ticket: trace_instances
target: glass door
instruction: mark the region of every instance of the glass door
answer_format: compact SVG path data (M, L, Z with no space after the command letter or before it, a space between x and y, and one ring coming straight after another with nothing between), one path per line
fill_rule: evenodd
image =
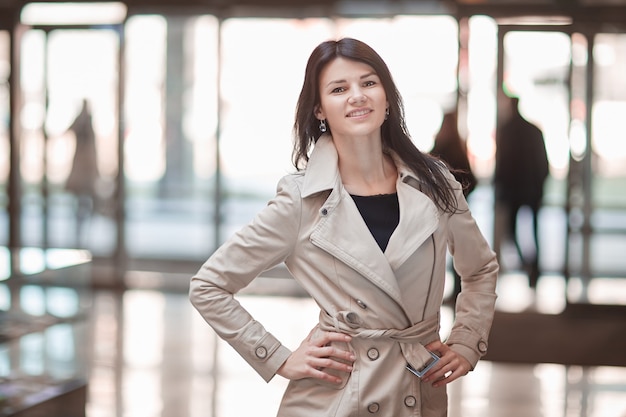
M503 272L523 277L530 288L536 288L546 275L562 273L567 251L567 222L566 205L568 189L567 184L570 160L570 129L572 122L571 109L573 97L581 86L571 84L573 48L568 26L502 25L498 27L497 123L494 180L494 248L499 256ZM529 127L524 124L534 125L535 132Z
M533 26L499 25L499 86L503 86L498 97L500 111L506 95L519 97L519 109L523 117L542 129L551 172L545 183L542 204L538 217L539 257L541 275L559 275L565 278L568 301L594 301L593 283L619 276L626 266L622 253L626 250L623 237L626 232L626 201L622 191L626 183L626 155L621 149L621 115L626 109L626 86L621 75L626 65L623 52L626 45L626 36L622 34L582 34L569 26ZM504 269L526 273L510 236L506 234L506 221L496 203L494 241ZM520 246L532 245L531 212L522 210L518 215L517 239ZM624 303L605 293L601 297L604 303Z
M592 74L588 95L590 103L587 112L589 138L585 172L587 172L590 178L585 188L589 203L587 220L578 234L590 233L584 241L585 254L582 272L583 276L593 277L596 282L622 277L626 268L626 259L623 255L626 251L626 161L626 151L624 147L624 115L626 115L626 82L623 75L626 70L626 33L597 33L587 41L588 72ZM607 292L602 296L609 296L603 301L613 304L626 304L626 298L617 291L613 293ZM594 302L594 288L589 288L589 301Z
M16 46L18 59L16 79L19 85L14 118L16 122L18 163L12 163L10 169L17 175L21 186L19 212L12 221L19 222L19 245L35 247L67 247L88 249L96 257L119 260L124 247L119 231L121 220L119 214L123 191L117 184L120 170L119 158L121 121L120 114L120 57L125 7L117 3L85 4L29 4L23 8Z

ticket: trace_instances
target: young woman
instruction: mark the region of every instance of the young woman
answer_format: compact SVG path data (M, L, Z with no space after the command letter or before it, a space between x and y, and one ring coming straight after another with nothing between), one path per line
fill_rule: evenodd
M348 38L320 43L309 58L296 112L294 162L298 172L280 179L276 195L252 223L238 232L214 253L191 280L190 297L193 304L221 338L227 341L267 382L277 374L290 380L277 415L287 417L346 416L445 416L447 412L446 385L469 372L486 351L496 296L497 261L472 217L459 184L441 162L419 151L412 143L405 126L402 101L384 61L371 47L357 40ZM263 271L282 262L320 307L319 323L297 349L291 350L269 333L232 297ZM439 337L439 312L443 296L447 249L451 252L464 284L457 302L454 327L444 344Z

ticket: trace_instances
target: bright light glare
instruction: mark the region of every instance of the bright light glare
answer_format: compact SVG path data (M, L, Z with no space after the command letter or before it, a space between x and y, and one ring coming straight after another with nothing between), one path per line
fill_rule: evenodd
M137 16L130 19L126 25L127 41L127 91L125 108L126 114L126 134L125 155L127 162L125 175L131 180L144 182L155 181L162 177L166 168L165 153L162 89L165 82L165 50L167 27L166 20L160 16Z
M626 114L626 101L605 101L598 101L594 104L593 111L593 146L594 152L604 161L601 167L603 174L611 176L616 175L623 171L624 162L626 161L626 150L623 144L623 138L621 134L622 128L623 115Z
M470 89L468 93L467 144L468 151L473 170L478 177L490 177L494 167L493 158L495 151L494 133L495 127L495 113L496 107L495 98L493 93L494 77L496 71L497 55L497 26L493 19L483 16L474 16L469 21L470 28L469 47L469 67Z
M124 21L127 12L126 7L123 3L113 2L103 2L101 3L31 3L24 6L21 15L21 19L22 23L33 25L60 25L83 24L118 24Z

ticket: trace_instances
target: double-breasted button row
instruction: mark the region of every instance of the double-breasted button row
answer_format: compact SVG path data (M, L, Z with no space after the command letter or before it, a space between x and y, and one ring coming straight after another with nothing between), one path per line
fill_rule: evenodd
M326 208L322 208L320 211L320 212L322 216L326 216L328 214L328 210Z
M415 396L410 395L405 397L404 402L405 406L411 408L415 407L417 404L417 400ZM379 403L375 402L371 402L373 403L368 404L367 409L368 412L372 414L378 413L380 411L380 407Z

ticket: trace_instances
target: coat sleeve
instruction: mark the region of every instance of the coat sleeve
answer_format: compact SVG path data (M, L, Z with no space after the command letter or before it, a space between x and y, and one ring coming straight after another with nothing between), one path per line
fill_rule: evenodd
M455 320L449 337L447 341L451 348L469 360L473 368L487 350L487 344L495 310L496 292L496 285L499 268L496 255L489 246L470 211L466 200L458 189L456 193L459 204L459 211L450 215L448 227L448 246L454 262L454 267L461 277L461 291L456 302Z
M243 308L233 295L238 292L264 271L284 261L294 246L299 228L301 202L299 193L292 177L285 177L279 182L276 195L251 223L243 228L228 240L206 261L198 272L192 277L190 285L190 301L216 333L227 342L259 373L264 380L269 381L292 352L284 346Z

